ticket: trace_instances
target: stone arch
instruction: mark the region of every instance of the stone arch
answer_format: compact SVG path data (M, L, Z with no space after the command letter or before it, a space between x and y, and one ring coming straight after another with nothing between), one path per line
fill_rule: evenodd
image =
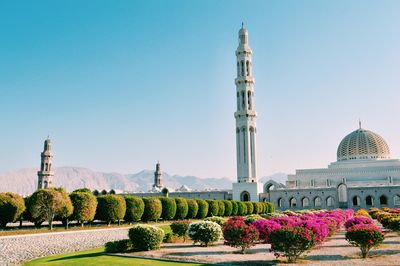
M335 204L335 201L333 197L332 196L328 196L326 199L326 207L329 208L333 208Z
M347 185L343 183L342 183L340 184L339 184L337 188L338 194L338 201L342 203L347 203Z
M251 201L250 195L248 191L243 191L240 196L241 201L247 202L245 201Z
M380 205L384 207L388 205L388 200L387 196L383 195L382 194L379 198Z
M313 201L314 201L314 207L318 208L322 207L322 201L321 197L317 196L316 196Z
M395 195L393 198L393 203L394 207L400 207L400 195Z
M361 204L361 198L358 196L354 196L352 199L352 205L356 207L359 207Z
M290 204L290 208L296 208L297 206L297 199L295 197L291 197L293 198L290 198L289 203Z
M366 195L365 202L367 207L375 206L374 205L374 200L373 196L369 195L367 197Z
M273 180L269 180L269 181L265 183L263 187L264 193L269 193L270 191L275 189L281 187L280 184Z
M310 202L308 197L303 197L301 201L302 207L305 208L310 207Z

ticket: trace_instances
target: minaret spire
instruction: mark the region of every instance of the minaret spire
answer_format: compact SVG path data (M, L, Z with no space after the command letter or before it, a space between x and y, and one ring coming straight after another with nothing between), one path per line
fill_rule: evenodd
M38 171L38 189L42 189L49 188L53 186L53 178L54 174L52 170L52 161L53 157L51 148L52 146L51 140L48 135L48 137L44 142L44 149L42 153L41 154L41 164L40 171Z
M153 190L160 190L162 187L162 183L161 178L162 174L159 161L158 161L156 165L156 171L154 173L154 179Z
M234 200L251 201L258 201L257 163L256 140L256 119L257 115L254 104L254 85L255 81L252 75L252 51L249 46L247 29L243 27L239 30L239 43L236 51L237 65L237 76L235 80L236 88L236 93L237 103L235 115L236 125L237 174L237 182L233 186Z

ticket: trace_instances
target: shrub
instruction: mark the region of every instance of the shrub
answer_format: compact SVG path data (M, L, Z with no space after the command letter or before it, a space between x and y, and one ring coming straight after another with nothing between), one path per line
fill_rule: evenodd
M63 200L62 201L62 205L60 210L56 215L55 220L63 221L63 223L67 222L68 223L67 219L73 214L73 205L71 200L68 194L64 189L65 188L59 187L61 188L52 188L60 193Z
M118 221L122 220L124 218L126 211L126 204L124 198L120 196L107 194L109 195L105 195L99 196L97 197L98 203L95 218L99 220L105 221L109 224L111 224L111 222Z
M73 220L75 220L81 223L82 227L84 223L86 221L93 221L96 212L97 204L97 200L95 196L90 191L88 192L82 192L78 191L70 194L71 201L73 206L73 212L71 218Z
M168 233L165 233L163 240L163 243L176 243L177 241L177 236L170 232L166 232Z
M175 198L176 204L177 205L177 209L175 219L185 219L187 217L188 211L188 204L186 199L182 198Z
M232 201L226 200L223 201L223 202L225 206L225 211L224 216L231 216L232 214L233 204L232 206Z
M253 214L259 214L260 213L259 210L258 203L260 202L252 202L253 208Z
M273 230L270 234L271 249L274 253L276 257L283 256L287 258L289 263L295 262L299 256L313 247L314 243L314 237L311 231L299 226L295 226L291 227L283 227L277 230Z
M346 230L353 226L357 224L372 224L374 223L372 219L362 216L355 216L357 217L350 218L350 219L346 221L345 226Z
M275 205L271 202L266 202L267 208L266 213L274 213L275 211Z
M159 249L163 240L164 236L164 231L160 228L148 225L134 225L129 231L129 238L131 241L135 250L142 251Z
M203 219L203 218L207 217L209 206L208 202L204 200L200 199L196 199L196 201L198 205L198 212L196 217L199 219Z
M197 201L193 199L187 199L188 209L187 217L188 219L192 219L196 217L198 212L199 208Z
M372 218L371 217L368 212L369 211L367 211L364 209L360 209L356 211L354 215L355 216L363 216L368 218Z
M219 206L217 201L213 200L206 200L208 204L208 215L206 216L218 216L219 212Z
M226 220L222 217L216 216L212 216L214 217L208 217L203 220L205 221L209 221L214 222L220 225L221 227L225 221Z
M49 229L52 230L53 228L53 221L55 217L60 214L64 211L64 198L62 194L54 189L39 189L30 196L28 202L29 202L28 206L29 210L28 210L31 216L33 221L40 223L47 220L49 224Z
M223 201L221 200L217 200L218 204L218 215L220 216L224 216L225 212L225 205Z
M173 222L170 226L173 233L178 236L184 238L184 241L186 241L187 231L190 223L191 222L187 220L183 220L181 221L177 221Z
M145 205L142 198L138 197L130 196L125 196L126 207L126 211L124 219L127 222L135 222L140 221L143 215L144 211Z
M130 240L128 239L122 239L124 240L120 240L108 242L105 245L105 252L110 253L121 253L126 252L131 249L132 249L132 244Z
M160 199L162 207L162 211L161 218L165 220L169 220L174 219L177 210L177 206L176 202L174 198L162 197L158 198Z
M237 202L238 204L238 215L243 216L241 215L246 215L247 213L247 204L246 206L245 202L241 202L239 201Z
M253 214L254 212L254 207L252 202L243 202L246 204L247 208L247 215Z
M231 201L232 205L232 211L231 215L234 216L239 215L238 212L238 202L236 201Z
M199 243L203 246L207 247L208 245L213 243L219 240L222 234L221 226L214 222L208 221L202 221L198 222L192 223L189 226L188 230L188 234L190 238L194 241L194 244Z
M143 200L145 206L144 211L142 218L143 221L156 221L160 219L162 212L162 205L161 201L157 198L153 197L144 197Z
M71 193L77 192L90 193L92 194L92 191L88 188L80 188L75 190Z
M346 240L351 244L360 248L363 259L367 257L371 248L375 248L379 246L384 240L384 236L379 228L374 225L368 224L356 224L349 228L345 236Z
M22 214L25 210L25 204L24 200L20 195L13 193L0 193L0 226L2 227L6 227L7 223L11 222L15 222Z
M257 220L251 223L256 228L259 233L259 239L265 243L270 243L270 235L272 231L276 230L281 228L281 225L275 221L263 219L261 220Z
M245 253L246 249L252 246L254 246L256 241L258 240L259 234L255 227L250 224L246 224L243 217L232 217L225 223L222 228L225 241L225 244L233 247L241 249L241 253Z
M261 216L257 214L254 214L246 216L244 220L246 224L249 224L255 221L265 219L261 217Z

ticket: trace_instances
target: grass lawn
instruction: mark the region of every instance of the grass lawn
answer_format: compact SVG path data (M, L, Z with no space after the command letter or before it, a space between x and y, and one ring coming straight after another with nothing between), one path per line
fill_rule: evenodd
M49 265L56 266L91 265L124 265L147 266L186 266L184 265L192 266L196 266L207 265L205 264L185 263L164 261L149 259L145 259L133 258L118 256L107 255L103 253L104 249L102 248L88 250L72 253L65 254L46 257L33 260L25 263L24 266L30 266Z

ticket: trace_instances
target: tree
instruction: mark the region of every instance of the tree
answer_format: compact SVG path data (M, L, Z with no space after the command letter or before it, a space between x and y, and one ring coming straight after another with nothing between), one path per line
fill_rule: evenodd
M162 212L162 204L160 200L158 198L154 197L146 197L142 199L145 205L144 212L142 218L143 221L156 221L160 219Z
M130 196L125 196L126 208L126 213L124 219L127 222L135 222L140 221L143 215L145 206L143 201L142 198L138 197Z
M113 189L112 188L109 192L109 194L116 194L115 190Z
M202 219L206 217L207 217L208 211L208 203L204 200L200 199L196 199L196 201L198 205L198 210L197 217L198 219Z
M73 214L73 206L70 198L68 194L64 189L65 188L59 187L61 188L55 188L53 189L61 193L63 200L63 205L60 211L60 212L57 213L55 220L59 220L62 221L65 226L68 227L69 222L68 218Z
M162 206L162 211L161 218L165 220L170 220L174 218L176 214L177 208L176 202L174 198L162 197L158 198L160 199Z
M93 193L94 196L98 196L100 194L98 190L94 190Z
M118 223L124 218L126 211L126 206L125 199L122 197L117 195L113 195L109 194L110 195L104 195L97 197L98 204L97 207L95 218L99 220L106 221L109 225L114 221L118 221Z
M92 193L90 189L88 188L80 188L73 191L74 192L81 192Z
M90 190L88 191L90 192L79 192L81 191L71 193L70 196L74 209L71 219L78 221L81 225L83 227L85 221L93 221L96 212L97 204L97 200Z
M176 219L185 219L188 213L188 204L186 199L184 198L175 198L176 203L177 207L175 218Z
M53 220L57 214L61 214L64 209L64 199L63 195L59 191L52 189L40 189L35 192L29 197L29 211L31 215L33 220L39 221L44 219L48 221L49 225L49 229L52 230L53 228Z
M104 188L101 192L101 195L107 195L107 192Z
M198 212L199 208L197 201L194 199L187 199L188 209L187 217L188 219L192 219L196 217Z
M24 200L20 195L13 193L0 193L0 226L2 227L6 227L7 223L11 222L15 222L21 215L24 211L25 209L25 205Z

